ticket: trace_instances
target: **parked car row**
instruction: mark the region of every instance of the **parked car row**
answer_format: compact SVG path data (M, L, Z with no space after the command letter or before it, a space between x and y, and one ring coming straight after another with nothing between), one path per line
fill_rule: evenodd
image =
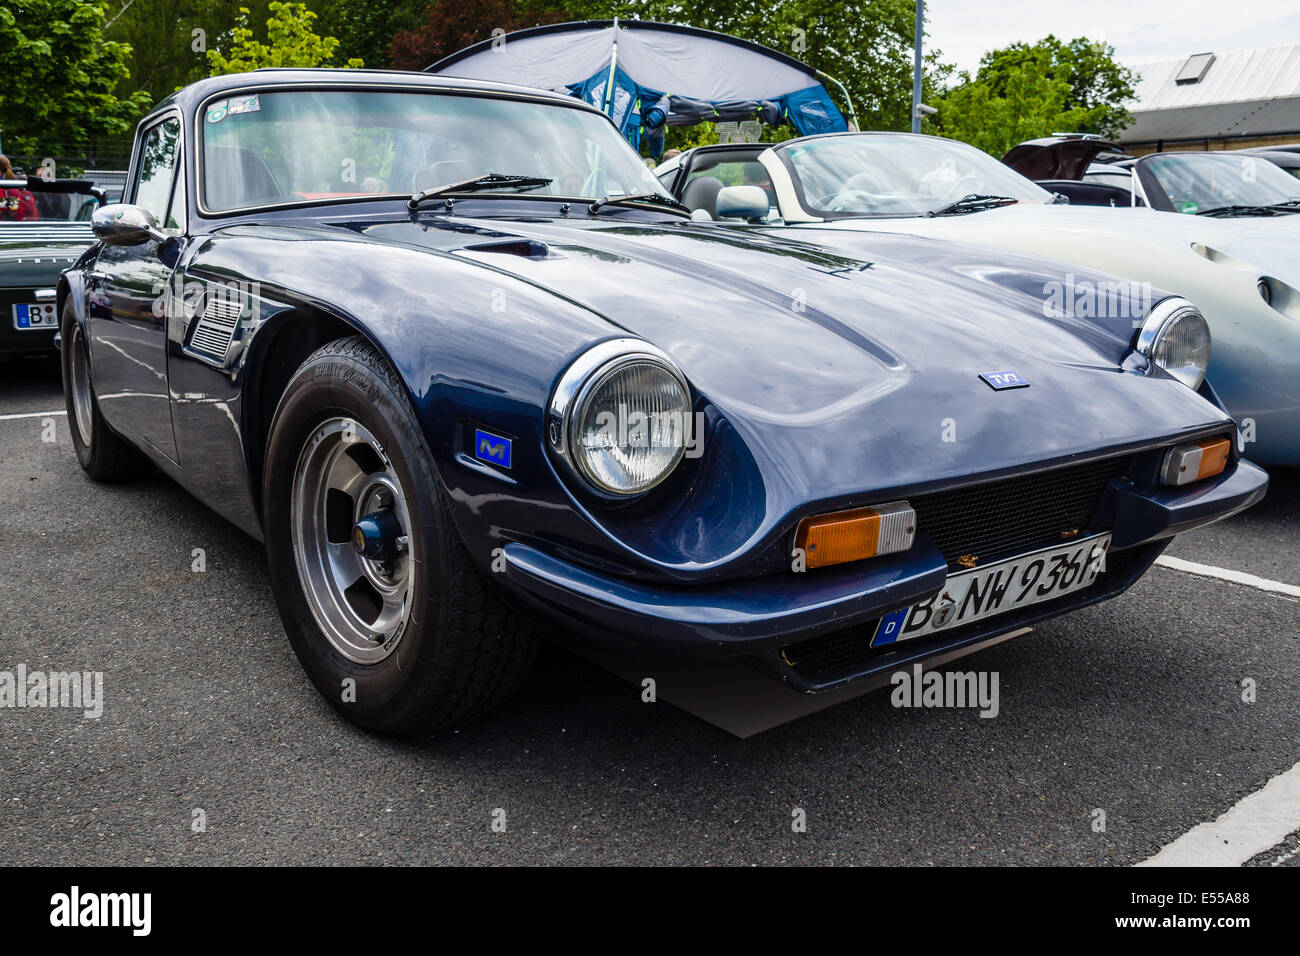
M1174 535L1242 511L1264 496L1268 476L1245 455L1295 456L1295 343L1278 310L1291 307L1289 272L1270 270L1280 292L1268 304L1219 220L1195 219L1209 232L1174 236L1176 217L1143 210L1074 209L990 157L946 140L889 134L817 136L772 146L698 148L652 173L603 113L575 98L518 87L416 74L297 70L207 78L167 98L140 124L124 199L93 214L96 241L56 284L64 383L76 457L92 479L109 481L155 466L264 545L283 626L305 670L330 704L367 728L411 734L464 723L506 697L525 675L541 633L649 657L740 657L800 691L818 692L916 663L967 654L1021 627L1122 593L1147 570ZM1247 444L1231 411L1257 416L1258 439ZM377 172L358 183L347 163L363 151ZM1084 309L1081 289L1102 293Z

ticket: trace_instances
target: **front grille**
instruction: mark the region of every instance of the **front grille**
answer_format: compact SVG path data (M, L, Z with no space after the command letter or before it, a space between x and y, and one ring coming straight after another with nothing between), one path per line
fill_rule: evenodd
M928 535L944 556L950 570L964 570L958 559L965 555L975 556L981 563L1059 542L1073 531L1083 532L1105 489L1113 479L1125 476L1132 458L1126 455L909 498L917 514L918 530Z
M907 642L876 648L869 646L879 620L872 620L860 625L782 647L782 660L802 681L810 685L823 685L856 676L872 669L874 659L896 650L909 650L911 645ZM1118 581L1129 575L1138 561L1149 556L1148 548L1135 548L1107 554L1106 569L1090 588L1025 608L1026 614L1035 614L1085 599L1093 589L1109 589L1108 581ZM1000 626L998 618L994 617L952 629L934 636L940 643L950 646L959 644L974 633L992 630L1011 630L1015 625ZM1007 616L1015 618L1015 611Z

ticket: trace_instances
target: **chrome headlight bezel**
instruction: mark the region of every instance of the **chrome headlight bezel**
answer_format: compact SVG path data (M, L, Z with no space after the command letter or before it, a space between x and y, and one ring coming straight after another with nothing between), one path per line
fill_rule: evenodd
M1159 365L1155 358L1158 347L1179 324L1186 321L1199 322L1204 329L1206 359L1195 379L1191 381L1176 372L1165 369L1168 373L1193 390L1198 390L1206 377L1212 352L1212 336L1204 317L1194 304L1183 298L1174 296L1162 300L1153 307L1143 321L1137 334L1134 349L1154 365Z
M692 406L692 393L686 377L663 351L640 339L619 338L597 344L574 360L562 375L553 392L547 409L546 440L552 451L587 490L610 500L629 500L645 494L661 484L673 474L685 456L685 441L679 446L670 463L652 481L633 488L619 488L602 481L588 464L580 443L583 422L593 400L613 374L633 364L650 364L667 373L681 388L688 413Z

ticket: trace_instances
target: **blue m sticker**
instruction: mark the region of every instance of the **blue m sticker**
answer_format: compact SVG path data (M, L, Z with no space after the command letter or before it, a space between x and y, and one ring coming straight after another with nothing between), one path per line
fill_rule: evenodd
M995 390L1000 390L1029 387L1029 382L1012 369L986 373L981 373L978 377Z
M509 469L512 463L512 440L480 429L475 429L474 438L475 458Z

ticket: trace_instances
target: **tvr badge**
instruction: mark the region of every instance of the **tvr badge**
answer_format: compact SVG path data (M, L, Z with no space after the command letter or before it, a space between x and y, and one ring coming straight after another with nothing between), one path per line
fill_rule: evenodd
M979 378L996 391L1029 387L1030 382L1015 371L1010 369L994 372L980 373Z

